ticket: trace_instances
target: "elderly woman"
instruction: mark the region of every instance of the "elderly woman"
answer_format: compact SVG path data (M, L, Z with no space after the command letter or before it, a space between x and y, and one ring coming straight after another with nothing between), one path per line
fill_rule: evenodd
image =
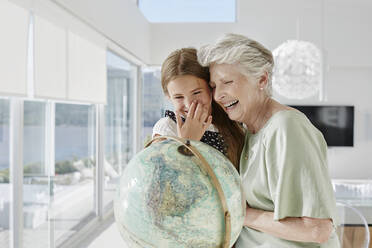
M271 98L271 77L274 64L272 53L258 42L237 34L227 34L214 44L202 47L198 53L199 62L204 66L210 66L210 85L213 90L214 98L225 110L230 119L244 123L247 128L245 142L240 161L240 172L245 196L247 201L246 216L243 229L235 247L273 247L277 248L288 247L339 247L339 242L334 230L335 210L335 199L327 168L327 145L322 135L301 112L279 103Z

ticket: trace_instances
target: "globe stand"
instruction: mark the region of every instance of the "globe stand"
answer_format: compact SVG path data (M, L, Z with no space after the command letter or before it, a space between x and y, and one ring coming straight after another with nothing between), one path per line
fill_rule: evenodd
M180 153L186 156L191 156L193 155L197 157L201 163L197 163L201 171L208 176L212 184L217 191L220 201L224 214L224 224L225 228L224 237L224 241L221 247L224 248L229 248L231 236L231 216L227 205L226 198L223 191L220 183L215 174L213 170L209 164L196 148L191 145L189 140L173 136L157 136L154 138L145 145L145 148L151 145L154 141L158 141L167 139L174 140L182 145L177 149Z

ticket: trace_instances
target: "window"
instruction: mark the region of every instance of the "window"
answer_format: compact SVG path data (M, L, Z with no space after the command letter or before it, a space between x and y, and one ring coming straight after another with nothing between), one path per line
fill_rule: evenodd
M10 167L9 156L9 136L10 132L9 127L9 123L10 107L9 100L3 99L0 98L0 247L6 248L10 247L10 241L9 237L10 227L10 207L11 209L10 200L10 190L9 177Z
M160 68L158 67L156 68L145 68L142 72L143 76L142 99L142 110L143 108L142 117L142 135L141 139L142 143L142 146L151 140L153 126L160 118L164 117L165 110L169 109L169 111L173 109L170 103L166 99L163 92L160 79Z
M51 192L53 199L52 205L51 220L54 226L54 231L55 241L57 246L67 239L76 232L92 218L94 217L94 196L95 148L96 144L95 113L95 105L83 105L56 103L55 106L55 162L54 175L51 187Z
M134 85L136 81L137 73L137 68L122 58L109 51L107 54L107 75L108 79L107 84L107 104L105 107L105 141L104 178L104 207L111 207L112 202L115 192L118 179L126 165L133 155L134 150L133 143L134 139L133 132L134 118L133 120L134 98Z
M33 180L32 176L42 176L47 175L47 169L45 165L45 103L41 102L25 101L24 104L24 157L23 155L24 163L24 175L25 177L24 182L31 181Z
M49 190L50 180L48 170L46 163L46 148L45 144L46 140L46 105L44 102L30 101L24 101L24 123L23 140L24 144L23 153L24 174L23 189L23 224L24 228L23 237L23 247L34 247L33 241L37 235L38 239L38 247L43 248L49 247L48 241L49 239L48 214L49 200Z
M236 1L234 0L179 0L139 0L138 6L149 22L170 22L168 23L177 22L218 22L231 23L236 21Z

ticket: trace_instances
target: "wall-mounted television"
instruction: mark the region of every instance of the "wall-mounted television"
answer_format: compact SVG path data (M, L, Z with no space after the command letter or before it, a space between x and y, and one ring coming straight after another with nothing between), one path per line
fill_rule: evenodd
M315 127L317 127L323 134L328 146L354 146L354 106L328 105L330 106L322 105L289 105L292 107L297 109L305 114Z

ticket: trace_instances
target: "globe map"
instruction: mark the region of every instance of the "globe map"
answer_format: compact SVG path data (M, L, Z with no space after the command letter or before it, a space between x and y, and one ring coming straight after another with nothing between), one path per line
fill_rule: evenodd
M123 173L118 186L114 207L116 222L120 232L129 247L139 248L148 247L178 247L193 247L197 248L208 247L221 247L224 240L224 214L217 191L206 174L198 167L199 159L195 156L188 156L179 152L180 143L169 139L152 144L140 152L129 162ZM245 212L245 202L242 195L240 176L228 159L221 153L215 149L201 142L191 141L191 145L195 147L210 165L214 172L223 190L231 217L231 232L230 247L234 244L242 228Z

